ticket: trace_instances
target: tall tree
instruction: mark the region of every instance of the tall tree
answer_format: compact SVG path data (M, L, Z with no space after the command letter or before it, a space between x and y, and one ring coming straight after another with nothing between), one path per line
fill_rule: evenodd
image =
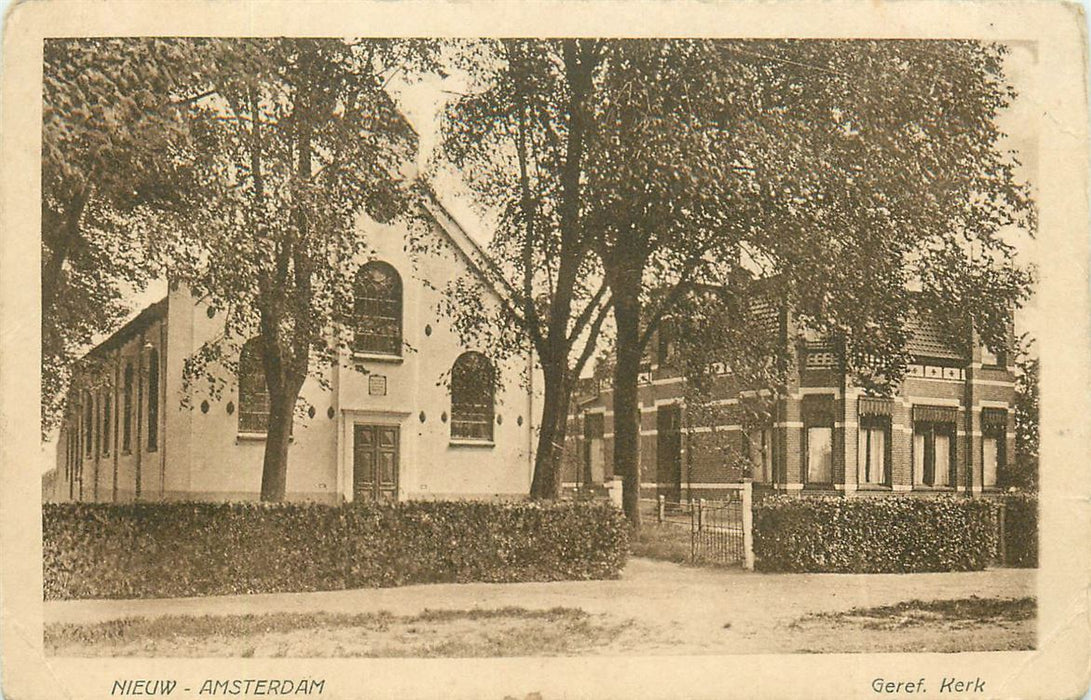
M1013 225L1033 232L1035 221L1027 188L1014 178L1015 156L1004 151L995 119L1015 95L1003 76L1004 47L961 41L711 41L641 40L612 42L606 47L596 123L601 126L589 151L592 228L599 232L595 245L610 285L618 338L614 380L615 472L624 475L626 514L639 525L638 492L640 481L638 383L640 358L656 326L696 282L727 285L735 261L777 276L780 295L805 328L828 335L842 350L845 368L861 383L890 390L904 373L906 326L912 313L928 313L955 337L965 337L972 325L992 348L1003 346L1010 309L1023 300L1031 276L1014 262L1014 250L1000 233Z
M225 334L206 343L187 363L187 378L207 381L213 393L223 388L223 374L212 365L237 369L238 346L249 337L256 337L270 402L261 487L261 500L281 500L285 493L291 427L304 380L337 360L352 336L351 302L356 261L369 249L356 224L362 210L381 222L410 212L410 180L404 173L416 153L416 134L397 110L385 89L394 76L428 66L433 48L419 41L273 38L207 40L204 46L216 69L208 74L208 97L197 104L190 126L201 175L211 184L201 208L192 212L189 224L163 236L162 254L173 276L225 313Z
M450 305L464 333L490 336L493 349L517 350L528 335L544 374L544 397L531 494L535 498L557 498L560 490L560 468L574 383L594 351L596 340L608 312L607 289L590 247L585 214L590 165L587 154L594 127L595 82L601 61L603 41L568 39L564 40L506 40L477 42L463 46L460 64L470 77L470 89L453 102L444 119L443 159L457 167L481 203L498 213L498 226L490 247L501 266L501 275L515 281L504 305L493 314L482 314L469 300L479 292L465 284L451 290L458 303Z
M203 70L203 58L189 42L167 39L49 39L44 42L43 69L41 295L42 325L42 430L47 434L58 418L73 363L95 336L111 329L129 310L122 297L143 287L152 271L146 247L151 219L169 219L192 206L192 168L179 149L185 140L184 115Z

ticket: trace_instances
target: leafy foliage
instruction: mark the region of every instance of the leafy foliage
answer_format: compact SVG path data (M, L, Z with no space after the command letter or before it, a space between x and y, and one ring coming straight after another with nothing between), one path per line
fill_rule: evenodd
M108 504L48 504L43 507L43 568L46 599L159 597L323 590L404 585L414 583L487 581L498 582L617 578L626 560L628 527L618 510L601 503L540 504L430 501L390 504L362 503L336 507L311 504L210 503Z
M904 497L862 498L772 496L754 506L754 548L756 567L768 571L891 573L982 570L992 562L997 552L997 507L993 501L955 497Z
M1008 493L1003 498L1005 513L1005 542L1006 564L1010 566L1034 568L1038 566L1039 508L1037 493Z
M42 427L46 434L58 420L75 359L96 336L114 327L129 310L123 297L143 288L156 269L147 251L154 226L173 226L194 203L193 163L182 152L188 136L183 117L205 61L190 42L168 39L48 39L44 42L42 149Z

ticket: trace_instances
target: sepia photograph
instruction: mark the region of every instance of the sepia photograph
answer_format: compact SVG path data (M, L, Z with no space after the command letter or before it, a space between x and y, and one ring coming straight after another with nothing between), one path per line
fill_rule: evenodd
M22 347L41 405L5 386L4 416L17 407L38 446L19 466L42 538L17 550L40 584L40 632L21 630L49 666L127 665L65 695L419 697L419 685L368 693L333 672L444 659L497 665L547 657L553 669L764 659L763 670L836 656L856 668L847 696L1032 697L971 665L987 651L1035 662L1058 635L1042 623L1051 578L1039 567L1045 487L1061 464L1040 458L1039 363L1061 335L1046 278L1084 280L1068 307L1086 328L1086 220L1076 219L1068 278L1061 275L1045 187L1059 152L1043 148L1044 61L1054 60L1043 36L790 35L764 38L688 33L391 31L303 32L45 32L37 45L36 157L35 223L18 234L41 263L25 273L40 347ZM607 675L563 691L530 684L458 697L633 697ZM665 681L639 694L648 697L784 696L760 686L687 690ZM1066 433L1056 405L1042 412L1083 465L1087 434ZM1070 472L1084 498L1073 536L1086 549L1086 468ZM1086 584L1086 551L1068 561L1073 582ZM1087 341L1065 349L1086 379ZM1086 199L1085 152L1071 194ZM1085 618L1071 660L1087 652Z

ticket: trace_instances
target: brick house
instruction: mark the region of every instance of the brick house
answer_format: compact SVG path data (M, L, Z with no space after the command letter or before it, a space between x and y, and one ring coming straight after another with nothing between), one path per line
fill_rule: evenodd
M762 300L753 307L790 347L791 365L782 397L772 402L769 419L755 423L741 406L751 387L741 386L726 366L716 366L712 402L718 409L713 426L687 415L683 376L671 361L670 341L661 333L650 342L639 389L641 417L641 497L685 501L696 498L717 498L749 476L759 492L858 494L959 492L974 495L1002 490L1014 456L1014 378L1004 355L991 353L974 338L948 339L929 320L918 315L911 320L908 350L912 358L904 378L890 399L869 394L841 370L834 348L817 338L795 342L797 327L792 313ZM565 489L596 490L613 485L613 407L609 376L582 380L574 405L566 448L564 480Z

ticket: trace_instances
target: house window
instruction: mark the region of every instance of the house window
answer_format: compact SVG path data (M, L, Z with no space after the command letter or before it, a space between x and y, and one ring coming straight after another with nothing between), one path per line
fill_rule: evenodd
M913 411L914 430L913 439L914 484L929 487L950 487L955 485L955 438L958 412L957 408L921 406L914 406Z
M832 483L834 401L832 396L806 396L803 402L803 417L805 442L804 461L804 471L806 482L813 484L828 484Z
M94 425L95 420L93 399L89 392L85 392L84 404L84 429L85 439L84 441L85 455L89 457L92 456L94 449L93 442L95 434Z
M661 321L658 333L657 352L657 365L662 368L673 366L676 351L674 321L669 318L665 318Z
M605 478L604 429L604 413L598 413L584 412L584 454L585 476L584 480L588 483L603 483Z
M127 363L124 371L123 380L123 404L122 427L122 448L125 453L129 453L131 449L132 417L133 399L133 367L131 363Z
M102 455L107 456L110 454L111 423L112 397L110 393L106 393L103 397L102 404L102 420L101 420L103 439L102 440Z
M981 361L984 366L992 366L1004 368L1006 364L1006 354L1005 349L1001 348L994 352L986 345L981 345Z
M397 271L386 262L372 261L362 266L357 274L355 282L355 324L353 346L354 352L400 356L402 352L402 283Z
M982 461L983 465L982 486L986 488L996 488L999 484L999 474L1001 466L1005 460L1005 445L1007 414L1005 409L991 409L987 408L982 411Z
M260 338L255 337L246 342L241 350L238 371L238 430L242 433L266 433L268 428L269 408L269 398L261 355Z
M153 348L150 352L148 374L148 429L147 442L149 451L156 451L158 446L160 379L159 358L157 350Z
M494 385L495 373L491 362L479 352L465 352L456 359L452 368L451 385L451 438L458 439L489 441L493 440L494 396Z
M891 422L889 416L869 416L860 416L858 436L859 440L857 457L858 483L862 485L886 485L890 484L889 465Z

